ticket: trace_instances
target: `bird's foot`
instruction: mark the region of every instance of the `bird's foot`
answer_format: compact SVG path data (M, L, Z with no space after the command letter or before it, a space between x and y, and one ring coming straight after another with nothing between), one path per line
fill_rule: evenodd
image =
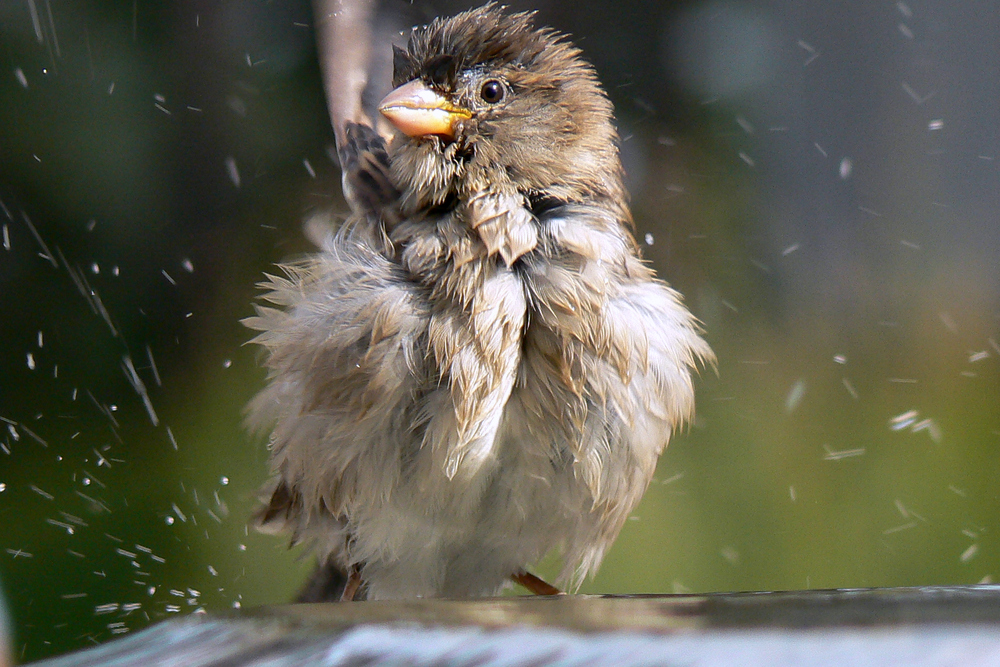
M564 592L548 583L542 579L524 570L521 570L510 576L514 582L525 588L535 595L553 596L558 595L565 595Z
M354 601L362 583L361 571L359 565L351 565L349 572L348 579L340 600L341 602Z

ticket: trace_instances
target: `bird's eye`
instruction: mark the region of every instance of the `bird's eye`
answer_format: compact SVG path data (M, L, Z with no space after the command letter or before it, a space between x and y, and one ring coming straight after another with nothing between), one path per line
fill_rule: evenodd
M499 81L492 79L484 82L480 91L480 96L482 100L490 104L496 104L503 100L505 92L503 84Z

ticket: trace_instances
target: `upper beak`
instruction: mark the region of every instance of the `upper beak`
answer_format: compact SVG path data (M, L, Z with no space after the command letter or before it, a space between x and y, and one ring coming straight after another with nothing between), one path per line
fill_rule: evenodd
M415 79L391 91L378 105L378 110L401 131L408 136L415 137L438 135L454 139L454 125L458 120L471 118L471 111L452 104L444 97L428 87L419 79Z

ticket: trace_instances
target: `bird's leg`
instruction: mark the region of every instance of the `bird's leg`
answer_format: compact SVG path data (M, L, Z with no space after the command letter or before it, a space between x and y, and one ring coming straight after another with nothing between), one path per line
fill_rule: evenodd
M341 602L350 601L354 601L362 582L360 566L356 564L350 567L349 572L348 579L341 597Z
M565 593L542 579L524 570L521 570L511 575L511 579L516 583L527 589L535 595L543 595L547 596L564 595Z

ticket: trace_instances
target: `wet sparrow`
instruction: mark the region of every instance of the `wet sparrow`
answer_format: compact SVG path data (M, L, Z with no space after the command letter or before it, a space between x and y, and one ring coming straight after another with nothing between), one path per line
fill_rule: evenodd
M270 381L249 407L252 423L271 430L272 463L276 478L259 523L313 544L321 563L353 573L346 598L362 580L368 599L490 595L513 578L545 593L549 591L524 571L551 550L562 550L565 565L559 580L571 587L596 568L639 500L673 431L694 414L693 368L714 358L681 298L640 261L633 237L611 106L592 69L561 33L533 27L532 16L489 5L413 30L406 48L395 50L393 90L378 107L398 131L387 147L370 127L351 124L341 154L353 215L321 240L319 253L283 269L287 277L268 277L263 304L247 322L266 351Z

